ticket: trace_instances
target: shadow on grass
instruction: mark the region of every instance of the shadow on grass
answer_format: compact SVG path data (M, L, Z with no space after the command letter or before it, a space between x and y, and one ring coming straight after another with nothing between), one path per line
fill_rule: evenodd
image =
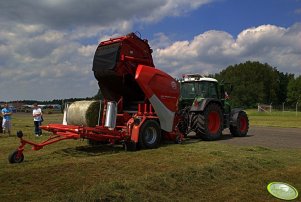
M86 145L88 146L80 146L72 148L67 148L57 151L54 152L55 154L73 156L94 156L103 155L114 154L119 153L124 151L124 147L123 149L122 145L113 145L115 146L109 145L104 145L92 146Z
M248 135L244 137L235 137L233 136L229 133L225 133L223 134L222 134L220 138L216 140L210 141L205 141L207 142L211 142L220 141L229 140L237 138L248 138L254 136L252 135ZM200 141L204 141L202 139L194 135L190 135L192 136L188 136L183 143L184 144L188 144L195 143Z
M73 156L94 156L103 155L114 154L122 152L126 152L124 148L121 144L112 145L106 144L101 144L103 145L89 146L91 145L73 147L62 149L58 151L55 151L54 154ZM198 137L194 135L192 135L185 138L185 140L180 144L186 145L193 144L204 141ZM253 135L248 135L245 137L234 137L230 134L223 134L220 139L213 141L205 141L208 142L225 141L230 140L236 138L247 138L252 136ZM175 145L174 141L163 140L161 143L160 147L167 147Z

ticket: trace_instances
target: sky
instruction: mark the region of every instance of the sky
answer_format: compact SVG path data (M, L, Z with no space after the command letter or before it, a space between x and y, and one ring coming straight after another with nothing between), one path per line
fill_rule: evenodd
M50 0L0 0L0 101L27 100L37 100L44 101L56 99L92 97L97 93L99 87L93 74L92 67L93 57L99 42L114 37L124 35L131 32L139 32L142 38L147 38L153 51L153 57L156 67L175 77L179 77L183 74L188 73L215 74L229 66L250 60L269 64L282 72L300 75L301 67L301 0L154 0Z

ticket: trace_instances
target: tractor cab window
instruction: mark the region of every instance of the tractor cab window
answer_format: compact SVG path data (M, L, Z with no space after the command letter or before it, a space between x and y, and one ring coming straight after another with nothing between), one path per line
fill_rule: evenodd
M181 94L182 98L190 99L194 99L197 96L205 98L218 98L218 90L217 86L215 82L199 81L201 82L186 82L181 84Z
M191 83L187 82L188 83L182 83L181 86L181 96L184 98L192 99L195 98L197 89L196 88L195 83Z
M216 83L210 82L209 85L209 97L212 98L218 98L218 89Z
M198 82L198 88L199 90L198 94L200 97L207 98L218 98L218 94L217 90L218 90L216 83L212 82L202 81L200 82Z
M206 98L208 97L208 83L206 82L198 82L199 93L197 94L201 97Z

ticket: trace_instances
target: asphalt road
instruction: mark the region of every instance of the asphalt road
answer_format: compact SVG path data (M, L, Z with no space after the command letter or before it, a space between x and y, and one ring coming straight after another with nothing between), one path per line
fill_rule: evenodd
M224 134L219 142L223 143L239 145L246 146L258 146L274 148L297 148L301 149L301 128L288 128L266 127L257 127L252 126L254 127L250 127L247 137L231 137L229 130L224 130L223 133Z

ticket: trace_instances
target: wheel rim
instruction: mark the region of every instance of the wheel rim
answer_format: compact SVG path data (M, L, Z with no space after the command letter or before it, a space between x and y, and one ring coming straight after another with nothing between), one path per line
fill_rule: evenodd
M247 128L247 122L246 117L242 116L240 118L240 132L244 132Z
M13 160L17 163L19 163L21 160L20 156L18 159L17 157Z
M148 144L152 144L156 142L157 136L157 132L155 128L153 127L149 127L146 129L145 142Z
M214 111L213 111L209 113L208 120L208 128L210 133L214 133L218 132L218 131L220 127L220 117L218 112Z
M19 155L18 156L18 152L16 152L13 157L14 162L18 163L22 162L23 158L23 154Z

